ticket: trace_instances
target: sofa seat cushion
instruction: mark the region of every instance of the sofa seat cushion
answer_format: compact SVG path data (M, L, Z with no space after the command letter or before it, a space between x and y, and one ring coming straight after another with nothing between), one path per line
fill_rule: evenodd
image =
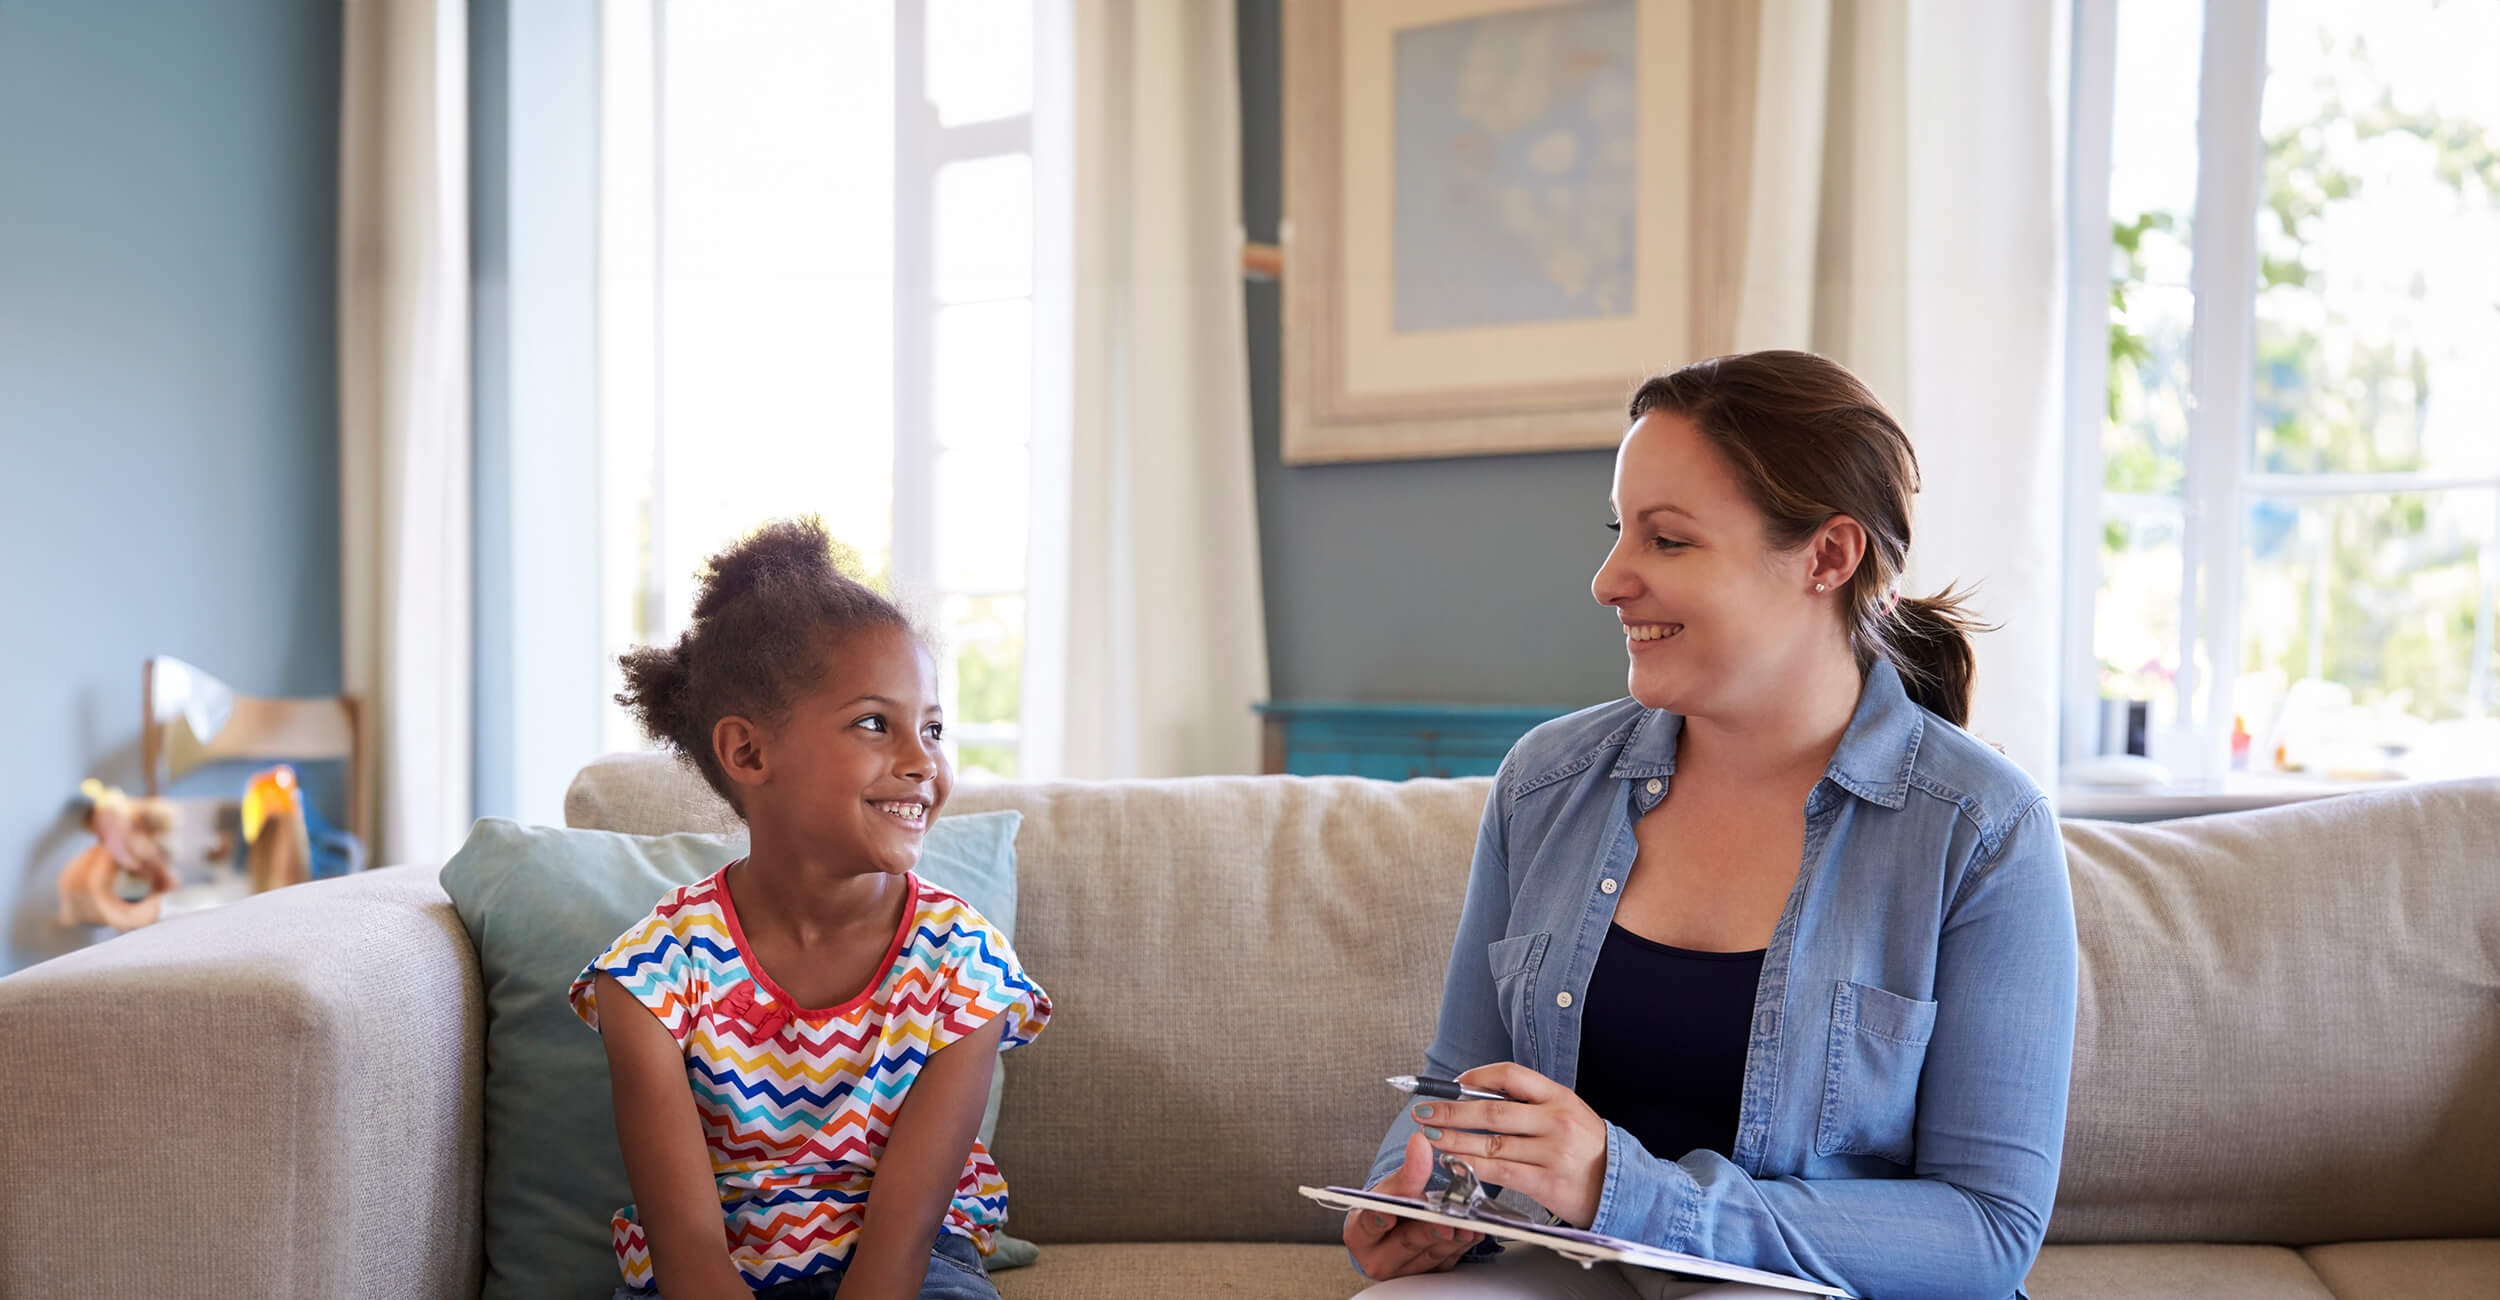
M2500 1274L2500 1239L2346 1243L2298 1251L2272 1246L2182 1244L2054 1246L2045 1248L2024 1286L2034 1300L2128 1297L2132 1300L2259 1300L2355 1300L2359 1297L2412 1297L2474 1294ZM1111 1244L1052 1244L1035 1266L996 1277L1002 1300L1153 1300L1179 1293L1226 1297L1328 1300L1356 1295L1366 1285L1338 1246L1228 1243L1119 1243Z
M2127 1297L2132 1300L2334 1300L2334 1295L2294 1250L2275 1246L2248 1245L2155 1244L2048 1246L2041 1252L2023 1287L2032 1300L2080 1300L2084 1298Z
M1243 1243L1122 1243L1072 1244L1051 1242L1034 1265L994 1276L1002 1300L1164 1300L1177 1295L1252 1300L1344 1300L1370 1285L1351 1265L1342 1245Z
M2302 1256L2339 1300L2486 1295L2500 1293L2500 1238L2335 1243L2307 1248Z

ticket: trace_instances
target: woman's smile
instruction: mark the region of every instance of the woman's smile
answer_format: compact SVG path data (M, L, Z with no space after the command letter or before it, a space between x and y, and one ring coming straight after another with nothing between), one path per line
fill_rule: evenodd
M1685 626L1680 623L1637 623L1625 622L1623 626L1629 653L1637 655L1662 651L1668 643L1683 632Z

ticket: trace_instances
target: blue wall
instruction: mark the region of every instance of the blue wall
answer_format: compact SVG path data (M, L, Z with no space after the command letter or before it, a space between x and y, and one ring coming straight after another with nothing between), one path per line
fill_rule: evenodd
M341 688L333 266L341 9L336 0L8 0L0 5L0 563L0 920L6 920L3 972L77 945L51 925L53 876L85 839L68 811L77 782L90 774L136 789L141 661L153 654L176 654L255 694L330 694Z
M1591 598L1588 584L1612 537L1604 530L1612 464L1611 451L1287 467L1279 453L1279 286L1254 282L1247 287L1253 429L1272 693L1278 699L1434 702L1574 707L1622 696L1626 669L1619 624ZM1281 194L1280 18L1278 0L1238 0L1245 228L1253 241L1275 240Z

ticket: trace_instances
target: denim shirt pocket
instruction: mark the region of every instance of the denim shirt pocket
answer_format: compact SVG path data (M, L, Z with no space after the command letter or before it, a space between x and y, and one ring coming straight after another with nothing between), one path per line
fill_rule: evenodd
M1873 986L1844 980L1836 982L1825 1087L1815 1149L1817 1156L1867 1155L1907 1166L1914 1161L1914 1122L1919 1080L1939 1004L1910 999Z
M1535 1004L1531 996L1535 979L1550 937L1547 932L1507 937L1487 945L1487 956L1499 1011L1512 1039L1514 1058L1524 1062L1534 1058L1535 1038L1530 1017Z

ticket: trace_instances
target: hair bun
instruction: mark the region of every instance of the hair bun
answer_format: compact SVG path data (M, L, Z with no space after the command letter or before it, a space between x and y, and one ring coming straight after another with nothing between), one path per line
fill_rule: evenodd
M817 514L771 521L705 561L692 614L697 622L708 620L733 601L756 591L791 585L815 585L844 576L835 561L834 542Z

